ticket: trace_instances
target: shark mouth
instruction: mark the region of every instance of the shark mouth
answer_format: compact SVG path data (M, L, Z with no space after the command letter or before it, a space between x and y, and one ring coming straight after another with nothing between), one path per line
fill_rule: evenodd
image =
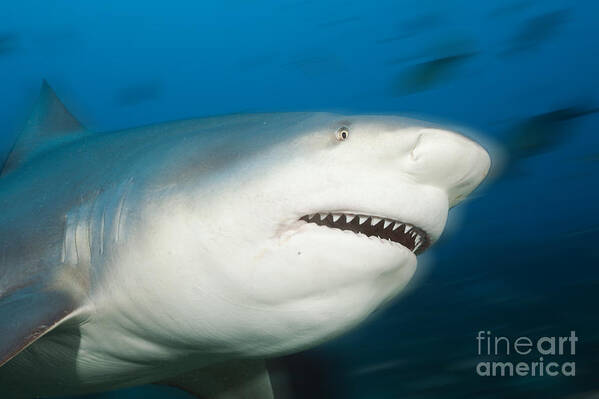
M337 229L351 231L355 233L360 233L370 237L377 237L382 240L386 240L398 243L407 248L415 254L420 254L429 247L430 241L426 233L421 229L410 224L390 219L377 217L368 215L363 215L339 213L317 213L317 214L301 216L300 220L310 223Z

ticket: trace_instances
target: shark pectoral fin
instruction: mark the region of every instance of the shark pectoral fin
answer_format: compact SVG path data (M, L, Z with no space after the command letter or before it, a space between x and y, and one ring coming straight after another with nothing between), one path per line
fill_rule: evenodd
M163 384L176 387L195 395L203 399L273 399L274 397L268 372L263 360L238 360L199 369L176 377L170 380L161 382Z
M0 298L0 367L9 361L30 345L68 318L79 307L69 295L58 291L44 290L36 290L30 287L25 289L19 290Z

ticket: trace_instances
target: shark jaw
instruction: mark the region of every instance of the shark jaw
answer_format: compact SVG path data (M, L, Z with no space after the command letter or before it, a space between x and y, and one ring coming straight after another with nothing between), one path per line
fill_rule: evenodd
M425 231L416 226L389 218L354 213L338 212L322 213L301 216L300 220L329 228L353 232L359 235L376 238L401 245L418 255L425 251L430 245L430 240Z

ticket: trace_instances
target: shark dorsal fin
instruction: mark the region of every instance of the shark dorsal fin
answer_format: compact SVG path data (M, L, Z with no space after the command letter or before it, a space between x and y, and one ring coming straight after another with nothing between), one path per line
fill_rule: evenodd
M67 139L73 136L87 133L86 129L82 125L67 109L57 96L54 91L44 79L42 86L40 96L26 124L25 128L18 138L7 158L2 169L0 176L3 176L15 169L34 154L38 153L50 144L62 139Z

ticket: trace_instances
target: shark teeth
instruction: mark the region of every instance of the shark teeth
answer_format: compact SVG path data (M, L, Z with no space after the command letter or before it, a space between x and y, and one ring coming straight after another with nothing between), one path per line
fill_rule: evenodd
M395 220L378 216L374 216L361 214L341 213L328 213L318 212L318 213L302 216L300 220L318 225L365 235L374 239L375 238L400 244L409 249L416 254L422 253L430 244L427 234L421 229L410 224Z

